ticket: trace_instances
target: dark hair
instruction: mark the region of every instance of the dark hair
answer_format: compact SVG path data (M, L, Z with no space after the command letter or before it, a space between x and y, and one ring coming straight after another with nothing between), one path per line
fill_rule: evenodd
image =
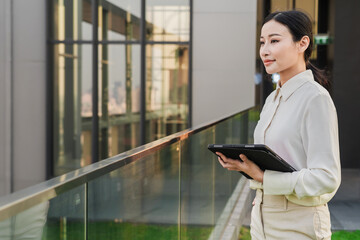
M303 12L295 10L289 11L274 12L268 15L264 20L263 25L271 20L273 20L281 24L282 24L288 28L293 37L293 41L297 42L301 40L303 36L308 36L310 40L309 46L304 53L304 59L306 64L306 68L312 70L314 77L315 81L316 81L329 91L330 89L330 83L325 75L325 71L319 69L313 65L310 61L310 57L312 53L313 47L313 42L312 23L308 15Z

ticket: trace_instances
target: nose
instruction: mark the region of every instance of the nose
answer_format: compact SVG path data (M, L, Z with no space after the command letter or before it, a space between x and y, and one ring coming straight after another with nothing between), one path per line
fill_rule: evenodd
M265 57L269 55L270 53L268 46L268 45L269 44L265 43L260 47L260 55L261 57Z

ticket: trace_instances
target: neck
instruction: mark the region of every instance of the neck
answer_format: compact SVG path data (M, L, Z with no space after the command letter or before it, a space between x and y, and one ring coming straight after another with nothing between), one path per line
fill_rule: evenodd
M296 75L300 73L305 71L306 70L306 66L305 62L302 64L298 64L292 67L281 72L279 72L280 78L280 86L282 86L290 79Z

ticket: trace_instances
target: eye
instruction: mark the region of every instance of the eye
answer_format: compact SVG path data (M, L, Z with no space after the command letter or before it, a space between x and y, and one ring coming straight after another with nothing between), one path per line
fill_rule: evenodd
M260 45L264 45L264 41L260 41Z
M280 41L278 40L273 39L272 41L271 39L271 43L276 43Z

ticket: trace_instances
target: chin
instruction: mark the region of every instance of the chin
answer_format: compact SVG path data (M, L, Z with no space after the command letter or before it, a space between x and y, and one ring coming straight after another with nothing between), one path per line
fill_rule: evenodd
M272 69L269 69L265 68L265 69L268 74L273 74L278 72Z

